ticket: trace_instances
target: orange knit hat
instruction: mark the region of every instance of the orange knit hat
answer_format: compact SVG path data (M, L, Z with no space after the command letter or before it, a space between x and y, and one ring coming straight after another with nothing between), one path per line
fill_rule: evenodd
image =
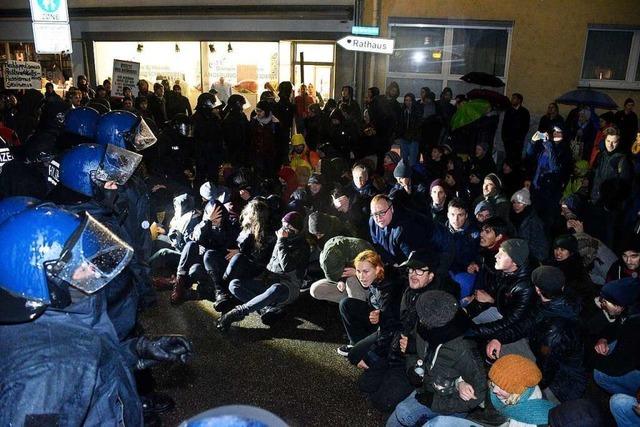
M542 380L542 374L535 362L522 356L514 354L510 354L499 358L493 365L490 370L488 375L490 380L499 387L505 391L512 394L521 394L527 388L536 386Z

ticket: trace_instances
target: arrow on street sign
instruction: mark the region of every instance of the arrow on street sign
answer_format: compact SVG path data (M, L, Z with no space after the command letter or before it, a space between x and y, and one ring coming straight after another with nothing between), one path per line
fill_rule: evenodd
M393 54L394 44L394 40L390 39L366 37L362 37L350 35L343 38L337 41L337 44L348 50L354 51L387 54Z

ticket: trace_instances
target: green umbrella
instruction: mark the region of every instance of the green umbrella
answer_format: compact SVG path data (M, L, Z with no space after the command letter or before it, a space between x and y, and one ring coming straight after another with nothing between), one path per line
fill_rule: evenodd
M462 106L459 106L451 121L451 127L453 131L474 122L487 113L490 109L490 103L483 99L474 99L464 103Z

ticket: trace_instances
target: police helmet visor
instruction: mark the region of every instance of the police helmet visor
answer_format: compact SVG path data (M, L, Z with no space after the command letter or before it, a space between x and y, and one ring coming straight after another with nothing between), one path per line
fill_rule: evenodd
M142 155L133 152L108 143L100 168L94 172L94 179L105 182L109 181L113 181L120 185L124 185L133 174L142 160Z
M125 268L133 256L133 249L87 213L85 218L66 243L59 259L45 263L45 270L49 276L63 281L85 293L90 294L95 293L107 284Z
M157 139L153 132L144 120L145 119L141 119L136 132L131 142L133 146L136 151L141 151L151 146L156 143Z

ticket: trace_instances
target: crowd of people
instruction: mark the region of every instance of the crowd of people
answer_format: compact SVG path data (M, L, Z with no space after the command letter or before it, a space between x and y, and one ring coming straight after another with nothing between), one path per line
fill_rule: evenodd
M248 118L242 94L218 97L216 88L200 95L193 113L178 84L138 82L138 96L112 97L107 80L93 91L83 75L64 101L51 91L0 95L2 150L0 188L0 324L0 400L13 403L0 414L0 424L58 422L62 425L145 423L172 405L170 397L154 391L149 368L160 363L188 363L193 344L184 336L145 336L138 315L168 293L172 306L199 300L210 301L220 316L216 326L223 335L253 312L272 328L291 320L286 313L308 291L314 303L332 302L344 325L345 341L336 352L362 371L357 386L375 408L388 414L387 426L601 426L614 419L618 426L640 425L640 348L636 336L640 320L640 136L632 98L626 100L622 111L597 115L591 106L579 105L563 118L554 102L535 127L519 93L512 94L510 107L495 106L474 122L455 128L451 123L469 100L445 87L438 98L428 87L402 96L395 81L383 93L376 87L369 88L361 109L351 86L343 86L339 98L316 103L303 84L297 95L290 81L265 90Z

